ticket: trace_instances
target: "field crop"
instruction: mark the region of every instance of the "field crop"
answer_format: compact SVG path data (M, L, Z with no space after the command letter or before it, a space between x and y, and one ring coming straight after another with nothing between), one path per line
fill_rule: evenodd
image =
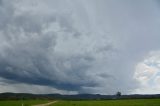
M51 105L52 106L160 106L160 99L131 99L129 100L107 100L99 101L101 100L97 101L99 100L95 101L60 101L56 103Z
M128 100L92 100L76 101L59 101L49 106L160 106L160 99L130 99ZM41 104L49 102L46 100L27 100L23 101L17 100L18 101L14 100L16 101L0 101L0 106L22 106L22 105L22 101L24 105L23 106L31 106L35 104Z
M43 100L23 100L25 101L17 100L13 100L9 101L7 100L5 101L0 101L0 106L22 106L22 102L23 104L23 106L31 106L37 104L46 103L49 101Z

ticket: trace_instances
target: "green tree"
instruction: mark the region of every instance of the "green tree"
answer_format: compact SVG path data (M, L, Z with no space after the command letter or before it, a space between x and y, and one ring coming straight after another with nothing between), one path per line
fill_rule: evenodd
M116 94L117 97L120 97L121 96L121 92L118 91Z

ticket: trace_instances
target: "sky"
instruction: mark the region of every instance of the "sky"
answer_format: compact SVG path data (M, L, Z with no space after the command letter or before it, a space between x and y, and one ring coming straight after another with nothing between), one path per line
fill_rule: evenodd
M159 0L0 0L0 92L14 92L37 93L50 93L73 94L85 93L100 94L114 94L118 91L122 92L122 94L155 94L160 93L160 12L160 4Z

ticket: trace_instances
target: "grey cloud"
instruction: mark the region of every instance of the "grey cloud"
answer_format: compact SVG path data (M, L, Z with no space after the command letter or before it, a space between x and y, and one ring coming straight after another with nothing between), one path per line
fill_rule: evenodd
M34 1L30 0L26 1L14 1L5 0L0 3L0 27L0 76L17 84L24 83L29 85L46 86L62 90L71 91L75 91L81 93L103 93L112 94L118 90L126 93L138 87L138 83L133 78L135 65L140 60L150 51L153 49L159 49L158 42L160 37L158 36L159 32L157 27L159 26L157 12L152 11L160 10L155 5L156 1L127 1L123 0L121 1L111 0L92 1L88 0L74 1L58 1L59 0Z
M93 57L86 54L81 54L83 55L76 54L73 56L62 56L56 53L54 49L57 43L56 40L58 36L60 36L59 32L66 34L64 28L68 30L72 33L78 33L72 27L68 27L73 23L68 23L65 17L57 14L54 14L50 17L51 14L45 16L39 16L39 14L33 14L29 12L24 12L19 15L15 15L16 11L13 6L14 2L10 2L12 7L3 6L3 10L4 10L6 14L4 14L6 22L5 20L4 22L2 17L3 24L1 30L0 29L1 35L1 42L2 44L0 50L0 56L1 60L0 65L0 73L1 77L20 83L36 84L39 85L51 86L55 88L67 90L77 90L77 91L81 90L81 86L96 86L96 83L89 81L85 74L89 67L91 67L91 64L94 59ZM54 31L54 27L60 27L61 28L57 28L58 32ZM50 26L48 25L53 23L54 26ZM51 27L53 30L50 31L49 27ZM11 14L10 11L14 11Z

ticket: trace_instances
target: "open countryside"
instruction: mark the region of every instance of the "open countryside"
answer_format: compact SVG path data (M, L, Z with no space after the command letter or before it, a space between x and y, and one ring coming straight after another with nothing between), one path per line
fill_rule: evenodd
M160 99L133 99L131 100L110 100L94 101L60 101L52 105L49 106L160 106Z
M160 0L0 0L0 106L160 106Z
M23 103L22 105L22 101L18 100L12 101L0 101L0 106L160 106L160 99L133 99L131 100L91 100L75 101L71 101L69 100L65 101L59 100L61 101L54 101L38 100L29 100L23 101Z
M160 106L160 99L134 99L130 100L91 100L75 101L54 101L38 100L29 100L23 101L23 103L22 105L22 101L18 100L12 101L0 101L0 106Z
M160 94L146 95L133 94L131 95L122 95L121 92L118 92L114 95L110 95L92 94L79 94L73 95L55 94L38 94L20 93L0 93L0 106L160 106Z

